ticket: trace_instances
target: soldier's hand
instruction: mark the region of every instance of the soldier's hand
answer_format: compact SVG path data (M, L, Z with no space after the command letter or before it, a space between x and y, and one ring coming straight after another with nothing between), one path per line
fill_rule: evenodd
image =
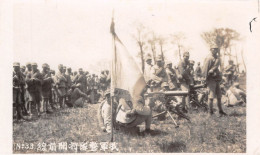
M133 110L126 112L126 117L131 117L135 115L136 114L136 110L135 109L131 109Z

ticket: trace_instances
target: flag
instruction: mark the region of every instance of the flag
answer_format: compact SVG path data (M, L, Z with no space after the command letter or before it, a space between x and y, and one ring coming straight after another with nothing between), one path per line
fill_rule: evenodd
M143 74L142 73L134 59L130 54L115 32L114 23L112 19L112 21L110 29L113 39L113 52L112 56L111 75L111 92L112 96L116 95L123 98L130 99L133 103L133 104L137 103L137 101L146 85Z

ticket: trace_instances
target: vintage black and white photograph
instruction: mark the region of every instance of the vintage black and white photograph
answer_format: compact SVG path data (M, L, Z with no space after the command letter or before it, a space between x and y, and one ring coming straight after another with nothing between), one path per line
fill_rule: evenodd
M136 1L124 0L108 1L70 0L15 0L13 4L13 31L12 92L13 105L9 103L12 111L12 152L24 154L35 153L247 153L247 77L249 59L247 58L251 36L257 31L256 23L260 22L256 15L249 11L254 8L257 13L257 1L163 1Z

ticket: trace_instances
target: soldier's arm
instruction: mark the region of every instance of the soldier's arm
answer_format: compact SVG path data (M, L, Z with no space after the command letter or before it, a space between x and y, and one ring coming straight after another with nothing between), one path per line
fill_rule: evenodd
M87 98L87 95L80 90L81 89L76 88L77 93L82 97Z
M220 60L221 59L217 58L212 68L211 69L211 70L216 71L220 65Z

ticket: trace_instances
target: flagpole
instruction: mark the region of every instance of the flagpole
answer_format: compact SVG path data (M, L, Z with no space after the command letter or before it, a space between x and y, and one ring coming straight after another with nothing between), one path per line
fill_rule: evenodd
M114 95L114 91L115 90L111 89L111 93L110 92L111 98L111 142L115 141L114 140L114 136L113 138L114 133L113 122L114 118L113 117L113 109ZM116 49L115 44L115 40L114 25L114 8L112 11L112 18L110 30L113 38L112 40L113 48L114 49L112 55L112 57L115 56ZM116 60L112 58L111 68L111 72L112 72L113 62L113 60ZM111 87L112 89L112 80L111 82ZM112 76L112 73L109 74Z

